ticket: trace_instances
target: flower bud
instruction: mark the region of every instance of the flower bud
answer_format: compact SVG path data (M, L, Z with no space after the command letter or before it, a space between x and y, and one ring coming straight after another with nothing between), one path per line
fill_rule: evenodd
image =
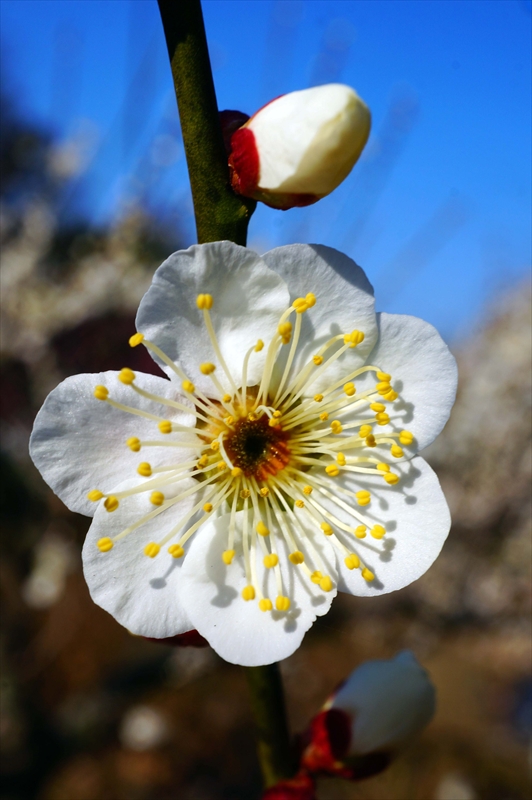
M301 772L293 778L279 782L274 786L266 790L262 797L262 800L315 800L315 783L312 777L303 772Z
M233 189L238 193L261 201L269 206L285 210L293 207L310 205L331 192L345 179L358 159L368 138L370 129L370 112L366 105L350 87L339 84L329 84L283 95L263 107L232 135L229 161Z
M326 772L353 779L361 779L382 771L400 748L429 722L435 710L435 689L426 672L419 664L411 652L403 651L393 659L366 662L353 672L328 700L320 713L311 721L310 740L302 755L302 767L314 772Z

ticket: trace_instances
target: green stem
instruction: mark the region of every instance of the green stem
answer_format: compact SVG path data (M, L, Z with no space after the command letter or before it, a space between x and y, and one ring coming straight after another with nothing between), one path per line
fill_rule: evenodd
M252 706L257 732L257 749L265 786L269 787L274 785L280 780L292 777L296 771L288 730L282 682L278 663L269 665L244 668L250 689Z
M192 191L198 243L227 239L245 247L249 220L256 206L254 201L235 195L230 186L226 154L219 122L218 110L207 45L200 0L158 0L173 76ZM258 738L258 755L266 787L295 774L286 718L283 690L278 664L246 668Z
M246 246L248 224L256 202L236 195L230 187L226 153L219 121L217 102L210 63L200 0L158 0L172 71L192 191L198 243L227 240Z

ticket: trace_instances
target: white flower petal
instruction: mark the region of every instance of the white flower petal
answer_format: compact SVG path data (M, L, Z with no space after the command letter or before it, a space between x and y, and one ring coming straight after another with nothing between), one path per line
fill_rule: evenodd
M280 247L265 253L261 258L286 281L290 291L290 302L311 292L316 295L316 304L303 314L300 343L292 371L292 376L313 357L325 343L335 335L349 333L356 329L364 333L364 341L354 348L350 349L327 369L321 377L312 382L304 394L313 395L320 392L365 362L377 339L377 329L374 305L373 289L362 269L347 256L332 248L319 245L303 245L297 244ZM327 352L325 359L341 345L336 345ZM289 346L284 346L284 352L288 354Z
M333 696L327 707L340 709L352 716L352 738L349 749L349 755L359 755L391 749L405 742L425 727L433 716L435 708L435 689L427 673L410 651L402 651L393 659L367 661L357 668Z
M409 461L394 465L393 471L401 475L401 481L394 486L387 485L380 476L342 472L333 482L352 491L367 490L371 492L372 500L369 506L358 507L355 500L338 492L337 496L367 517L372 525L381 524L387 532L383 539L377 540L368 533L363 540L348 534L338 533L339 537L375 575L375 580L368 582L363 579L359 569L350 570L345 566L343 558L337 558L340 577L338 589L359 596L375 596L400 589L416 580L428 570L440 552L450 528L450 513L437 477L425 460L418 456ZM331 500L323 499L323 505L330 509L338 518L356 528L356 523L350 515Z
M87 493L94 488L106 493L116 490L117 485L134 473L139 463L147 460L155 466L168 462L168 448L150 448L134 454L125 444L129 436L147 440L160 438L156 422L118 410L93 396L96 385L106 385L110 392L109 397L121 403L158 415L167 414L167 418L191 428L189 439L194 439L194 417L145 399L117 379L118 372L111 371L96 374L82 374L69 377L50 393L36 418L30 442L30 454L35 464L48 484L70 510L92 517L96 505L87 499ZM159 377L137 373L139 387L153 394L188 404L178 393L179 389L176 384ZM189 460L192 451L182 448L174 448L171 456L174 462Z
M211 318L222 354L237 386L240 386L244 358L248 349L262 339L266 344L277 329L279 318L288 305L288 291L282 278L267 267L263 260L253 251L226 241L192 246L187 250L174 253L157 270L150 288L141 302L137 317L137 329L153 341L172 359L180 363L187 376L203 391L214 397L212 380L200 373L199 363L211 362L218 366L216 375L229 391L230 386L220 366L204 323L202 313L196 306L197 294L210 293L214 300ZM266 353L266 347L262 352L253 354L250 360L248 378L249 387L259 382ZM168 373L168 367L161 365Z
M442 430L448 418L455 399L458 378L455 359L437 331L432 325L416 317L383 313L379 313L377 317L380 331L379 340L369 358L370 362L392 376L392 386L400 393L400 398L388 407L396 428L410 430L416 438L414 445L419 451L430 444ZM374 373L369 373L366 378L357 379L357 390L361 392L375 381ZM405 453L414 448L406 448Z
M245 126L253 132L260 162L259 188L291 193L304 193L322 196L328 194L348 175L366 143L370 128L370 114L368 108L350 87L340 84L328 84L286 94L272 101L254 115Z
M92 599L132 633L152 638L165 638L186 632L194 627L179 601L177 588L182 574L184 558L175 559L167 551L166 545L154 559L144 555L144 547L151 541L159 542L198 500L197 494L185 499L149 521L114 544L110 551L101 553L96 544L100 538L116 536L127 527L155 509L150 503L148 494L136 494L122 500L117 510L110 513L99 505L86 538L82 552L84 573ZM187 479L178 484L181 492L198 485L193 479ZM122 490L134 484L128 481L119 486Z
M222 560L222 553L227 547L230 514L206 523L195 536L184 565L180 588L180 599L194 627L202 634L221 657L232 663L250 666L273 663L289 656L299 647L304 635L319 615L326 614L337 591L323 592L305 576L300 566L294 567L288 560L289 551L284 542L277 538L279 561L283 577L285 594L291 599L291 609L285 613L260 611L257 600L245 602L240 593L247 584L243 563L241 546L235 545L236 554L232 564L227 567ZM273 569L267 570L262 565L262 552L257 545L257 571L259 584L275 606L277 591ZM331 580L336 581L334 554L324 536L317 538L310 528L307 534L321 553ZM245 513L241 511L238 515L240 521Z

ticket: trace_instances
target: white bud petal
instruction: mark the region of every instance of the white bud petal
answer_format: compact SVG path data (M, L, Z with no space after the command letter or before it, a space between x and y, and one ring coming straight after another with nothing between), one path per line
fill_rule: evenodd
M352 716L353 722L350 755L360 755L393 748L418 732L430 721L435 709L435 689L427 674L410 651L403 651L393 659L368 661L355 670L327 704L328 708L339 708Z
M258 184L259 189L282 193L308 194L320 197L329 193L345 179L358 159L367 140L370 128L370 113L368 108L350 87L339 84L329 84L284 95L265 106L247 123L247 127L253 132L259 156L260 168Z

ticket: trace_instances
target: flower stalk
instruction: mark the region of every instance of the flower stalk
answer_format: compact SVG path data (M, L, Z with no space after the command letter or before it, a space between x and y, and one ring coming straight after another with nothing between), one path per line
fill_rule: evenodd
M230 187L227 158L221 130L200 0L158 0L159 7L167 45L178 106L194 206L198 243L226 240L245 246L249 221L256 205L255 201L237 196Z
M236 195L231 188L225 147L222 134L200 0L158 0L171 66L192 192L198 243L226 240L245 246L249 221L256 206L256 201ZM256 726L257 749L265 786L269 787L281 780L295 774L286 716L282 683L277 663L259 667L245 667Z

